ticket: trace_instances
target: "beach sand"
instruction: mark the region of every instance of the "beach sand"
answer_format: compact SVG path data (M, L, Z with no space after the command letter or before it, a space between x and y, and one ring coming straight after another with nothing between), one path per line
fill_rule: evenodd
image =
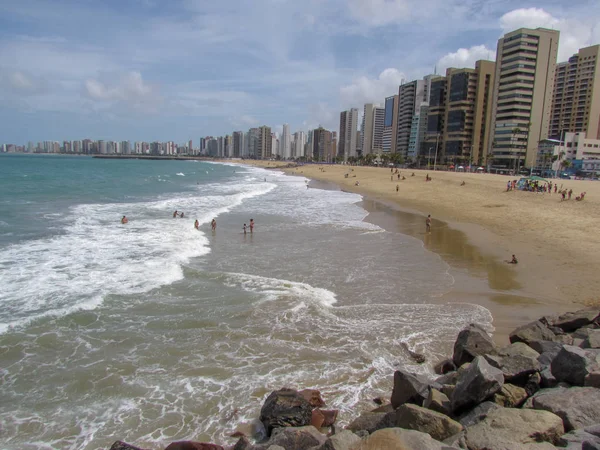
M364 195L364 208L371 213L367 219L387 229L391 227L422 240L428 249L438 254L460 273L464 271L484 277L493 293L483 298L480 290L456 288L442 300L478 303L492 311L497 336L501 336L517 326L544 315L576 309L573 303L596 304L600 301L600 234L597 228L600 223L600 182L571 180L552 180L574 192L571 200L562 202L559 194L539 194L521 191L506 192L506 181L515 178L499 175L398 169L406 180L390 179L391 173L389 168L310 164L292 168L285 168L286 163L261 161L243 161L249 164L270 168L278 167L288 173L335 184L342 189ZM429 213L433 218L431 234L425 233L425 218ZM506 264L515 253L519 261L518 265ZM579 203L575 198L583 191L587 192L585 200ZM432 177L432 181L425 182L426 173Z

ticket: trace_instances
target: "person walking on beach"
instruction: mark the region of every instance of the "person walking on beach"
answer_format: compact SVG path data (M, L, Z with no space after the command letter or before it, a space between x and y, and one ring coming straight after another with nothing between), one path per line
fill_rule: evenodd
M124 215L121 220L121 224L127 224L128 222L128 220L126 216Z
M396 191L398 194L399 190L399 186L397 183L396 187Z
M211 227L213 232L214 231L216 230L216 226L217 224L215 219L213 218L211 222Z
M572 189L569 189L568 194L568 200L570 200L573 192Z
M254 221L251 217L249 225L251 235L253 233L254 225Z
M428 215L426 219L426 232L430 233L431 231L431 215Z

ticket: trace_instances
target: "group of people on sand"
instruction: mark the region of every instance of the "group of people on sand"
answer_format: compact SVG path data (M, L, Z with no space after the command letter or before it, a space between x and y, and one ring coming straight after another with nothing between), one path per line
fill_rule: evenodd
M509 180L507 183L506 191L513 191L520 189L529 192L539 193L560 194L561 196L561 201L571 200L574 190L563 188L562 183L559 188L558 183L552 183L552 181L545 183L538 180L525 180L521 187L518 186L516 178L515 180ZM584 200L586 192L583 192L574 199L577 201Z

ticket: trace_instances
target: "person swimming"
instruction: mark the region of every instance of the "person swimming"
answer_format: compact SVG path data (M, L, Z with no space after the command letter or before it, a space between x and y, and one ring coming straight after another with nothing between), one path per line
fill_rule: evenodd
M128 222L128 220L126 216L124 215L121 220L121 224L127 224Z

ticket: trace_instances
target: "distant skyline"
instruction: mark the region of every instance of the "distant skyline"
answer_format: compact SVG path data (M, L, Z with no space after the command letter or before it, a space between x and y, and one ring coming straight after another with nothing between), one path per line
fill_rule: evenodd
M265 124L280 134L283 123L289 123L291 132L322 126L337 131L340 111L354 107L362 111L364 102L383 103L385 97L396 93L399 84L448 67L472 67L477 59L494 59L498 37L519 27L546 27L560 30L559 63L583 47L600 43L600 1L522 1L358 0L265 0L214 2L195 0L160 2L156 0L106 1L25 1L0 3L0 142L24 145L28 141L85 139L197 142L200 136L217 136Z

